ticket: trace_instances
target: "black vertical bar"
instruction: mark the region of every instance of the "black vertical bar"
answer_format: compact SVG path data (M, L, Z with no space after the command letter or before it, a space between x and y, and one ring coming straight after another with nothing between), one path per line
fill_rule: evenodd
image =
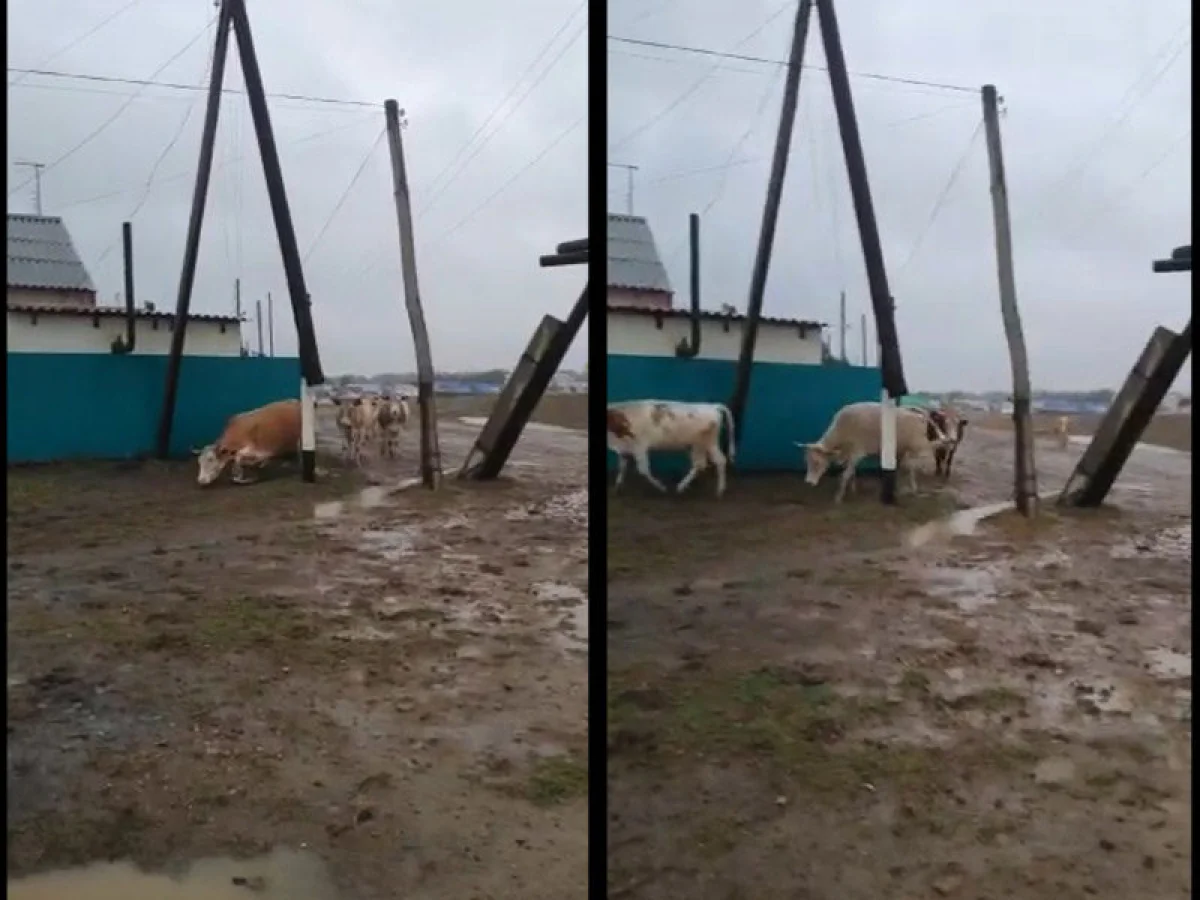
M777 135L759 239L752 275L745 326L732 397L728 405L733 417L736 440L740 443L743 427L744 411L748 395L758 323L760 319L767 276L795 118L800 80L813 0L800 0L795 20L779 128Z
M136 320L134 286L133 251L132 230L131 222L124 222L122 226L124 261L124 275L126 318L127 329L124 353L132 353L136 345Z
M287 284L297 332L301 368L304 379L311 387L324 382L301 262L262 80L244 0L224 0L230 6L233 27L237 38L240 61L263 164L266 185L281 251Z
M894 304L890 293L880 239L871 196L867 172L833 0L816 0L820 22L820 29L862 247L881 353L882 386L894 402L907 393L894 316ZM891 505L896 501L896 470L883 468L881 498L884 504Z
M232 0L226 0L222 4L218 17L211 76L209 85L198 167L187 234L170 350L168 358L165 386L157 433L157 457L165 460L169 454L171 433L177 395L179 374L194 280L208 186L211 173L223 78L230 33Z

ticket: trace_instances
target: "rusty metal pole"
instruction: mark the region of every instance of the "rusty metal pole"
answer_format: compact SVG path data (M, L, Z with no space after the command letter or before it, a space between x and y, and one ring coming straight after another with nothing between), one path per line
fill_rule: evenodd
M982 87L982 103L989 163L1002 317L1010 354L1013 382L1013 411L1015 454L1015 502L1019 512L1028 517L1036 517L1039 503L1034 455L1033 427L1031 417L1031 386L1027 355L1016 295L1008 201L999 127L998 96L993 84Z
M427 488L436 489L440 480L441 468L436 429L437 423L434 396L434 370L428 336L418 286L411 204L402 147L400 113L397 101L390 99L385 102L385 116L392 163L394 196L397 212L406 307L414 339L418 372L418 396L421 432L421 478Z
M171 344L167 362L167 371L157 433L156 454L159 459L168 459L182 355L185 341L191 296L194 283L204 212L212 166L224 71L226 62L231 22L231 0L226 0L221 5L217 24L211 75L201 141L198 168L186 238Z
M739 444L743 433L744 415L749 390L758 323L761 315L766 283L798 101L798 94L813 0L800 0L795 19L779 125L749 294L747 313L733 391L729 406L734 422L734 432Z

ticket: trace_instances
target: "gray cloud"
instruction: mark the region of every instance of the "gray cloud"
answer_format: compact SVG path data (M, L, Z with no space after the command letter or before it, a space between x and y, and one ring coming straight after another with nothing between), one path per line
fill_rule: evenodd
M577 6L575 0L534 0L502 9L486 2L405 5L369 0L343 6L308 0L265 0L249 7L257 51L267 91L376 101L374 110L272 99L271 111L301 253L306 252L383 126L382 100L394 96L406 111L405 152L417 211L430 204L433 184ZM586 120L490 204L474 211L585 113L587 70L586 8L579 8L570 24L485 132L497 134L417 220L417 265L436 366L443 370L512 366L544 313L565 316L586 278L579 268L542 270L536 260L558 242L587 234ZM121 290L120 223L133 212L155 161L192 110L178 140L158 168L153 188L134 220L139 298L174 307L203 115L203 94L147 88L103 134L44 176L44 212L63 216L107 303ZM383 140L305 267L324 364L329 373L413 369L412 337L404 310L387 143ZM225 96L193 302L196 312L232 311L234 279L240 278L246 308L271 291L275 299L276 352L293 352L296 345L281 264L246 99ZM29 176L13 160L52 161L113 114L136 88L31 77L9 88L9 190ZM59 70L144 79L216 16L211 5L141 3L47 66ZM57 0L49 3L18 3L9 7L9 65L34 67L122 4ZM211 50L212 29L158 79L200 84ZM509 119L506 112L564 46L563 56ZM32 188L9 197L9 211L32 210ZM232 49L225 84L241 89L241 73ZM566 365L583 365L586 341L580 339Z
M850 71L881 73L959 85L996 84L1009 109L1002 126L1013 219L1018 295L1036 388L1118 386L1156 324L1181 328L1191 311L1190 278L1150 273L1150 262L1190 239L1190 7L1181 1L1144 6L1102 1L1083 17L1069 4L1041 6L1016 16L1011 3L865 0L837 6ZM1003 388L1012 382L1000 317L985 147L980 133L945 204L908 265L903 265L982 115L978 96L853 77L852 84L909 377L914 388ZM621 139L655 116L715 65L707 57L609 43L609 160L639 165L635 212L649 217L681 300L687 296L686 215L711 205L702 222L704 296L708 305L730 302L744 309L782 93L782 68L729 60L693 96L628 142ZM806 69L766 297L768 313L837 322L839 292L846 289L853 328L846 343L857 360L859 316L870 304L826 73ZM740 4L648 4L614 0L609 9L610 34L726 50L782 8L777 0ZM735 52L776 59L786 59L795 5L790 3L763 32ZM624 210L624 172L610 171L609 208ZM806 62L824 65L819 35L812 31ZM731 159L756 162L684 177L675 174L724 164ZM1173 66L1151 86L1150 75L1181 47Z

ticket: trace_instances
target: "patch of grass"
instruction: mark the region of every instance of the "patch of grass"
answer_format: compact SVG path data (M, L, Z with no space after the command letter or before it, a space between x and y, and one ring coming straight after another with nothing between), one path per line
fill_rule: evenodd
M1007 710L1024 708L1026 697L1012 688L997 686L947 699L943 698L938 701L941 705L954 710L978 710L986 712L1001 712Z
M906 692L922 696L929 694L931 687L931 682L929 676L921 670L913 668L909 668L904 671L899 683L902 690Z
M860 789L863 783L889 783L901 789L926 790L943 783L964 765L1009 768L1017 761L1027 762L1032 753L984 740L967 747L946 749L892 742L864 742L848 737L870 723L883 721L899 707L878 696L840 696L827 685L797 684L778 671L762 670L735 675L714 674L697 681L654 681L655 688L624 690L609 684L609 757L633 766L675 765L679 759L747 759L781 777L807 796L833 798Z
M586 759L574 754L549 757L539 760L526 781L525 795L528 800L538 806L550 806L579 797L586 797L588 792L588 767Z
M727 854L736 848L744 832L744 828L731 818L725 817L714 817L702 820L692 831L692 841L696 850L710 858Z

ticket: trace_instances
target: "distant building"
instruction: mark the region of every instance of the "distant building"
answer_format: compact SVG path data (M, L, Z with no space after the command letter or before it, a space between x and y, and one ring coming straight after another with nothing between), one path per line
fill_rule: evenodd
M7 353L111 353L114 341L125 336L127 329L125 308L97 306L96 287L61 218L9 213L7 244L7 295L6 299ZM191 315L184 354L191 356L240 356L242 351L240 322L235 316ZM135 355L167 355L176 316L170 313L136 310Z
M96 288L61 218L10 213L7 217L7 306L47 305L83 307L96 306Z
M644 218L609 213L607 227L607 277L606 302L608 306L668 310L672 307L674 293L648 223Z
M675 357L679 341L691 339L691 315L689 310L610 306L607 310L607 355L614 356ZM823 322L763 317L759 321L754 356L755 362L800 365L821 365ZM699 358L707 360L739 360L746 315L701 311L701 341Z

